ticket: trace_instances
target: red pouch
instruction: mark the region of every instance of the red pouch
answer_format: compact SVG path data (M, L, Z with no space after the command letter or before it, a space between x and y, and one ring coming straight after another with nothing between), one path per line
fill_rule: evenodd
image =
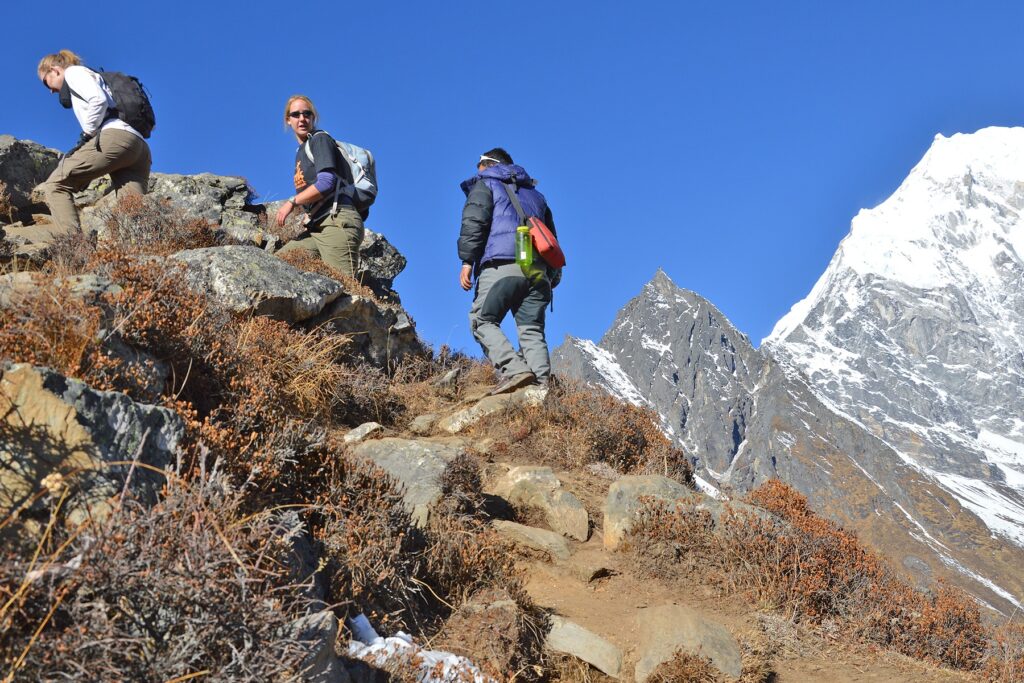
M564 267L566 262L564 254L555 236L551 231L538 217L527 217L526 223L530 229L530 233L536 251L550 267L557 269Z

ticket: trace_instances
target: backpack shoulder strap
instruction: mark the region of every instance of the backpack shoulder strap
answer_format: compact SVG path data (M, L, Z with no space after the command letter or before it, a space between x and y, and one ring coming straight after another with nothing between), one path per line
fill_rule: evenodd
M515 184L514 180L509 182L503 182L503 186L518 216L521 226L526 224L527 217L517 196L514 189Z

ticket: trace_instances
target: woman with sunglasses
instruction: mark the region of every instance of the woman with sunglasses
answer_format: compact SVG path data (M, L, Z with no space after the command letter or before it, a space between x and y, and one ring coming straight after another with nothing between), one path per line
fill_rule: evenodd
M100 74L82 65L80 57L68 49L45 56L38 65L38 76L46 88L59 96L62 106L73 111L83 131L78 145L63 158L50 176L40 187L51 212L53 221L62 232L80 231L79 217L73 199L73 193L83 189L95 178L109 174L113 191L119 194L122 190L142 194L147 193L151 166L151 154L148 145L140 132L118 117L112 93Z
M349 166L341 157L335 142L329 134L316 128L318 117L316 108L307 96L295 95L288 99L285 109L285 125L292 130L299 144L295 158L294 181L296 194L283 204L276 217L276 224L281 227L297 205L307 214L304 220L305 230L281 249L278 254L300 249L317 253L326 264L346 275L356 278L359 262L359 248L364 236L363 222L351 199L339 190L354 183Z

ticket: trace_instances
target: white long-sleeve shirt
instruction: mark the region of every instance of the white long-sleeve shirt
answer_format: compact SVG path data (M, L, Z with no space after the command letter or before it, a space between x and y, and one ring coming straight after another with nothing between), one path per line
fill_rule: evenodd
M108 86L104 83L100 74L82 66L69 66L64 71L65 82L72 91L72 109L83 131L93 137L100 129L115 128L132 133L142 139L142 135L127 123L118 118L114 118L104 121L108 109L116 106Z

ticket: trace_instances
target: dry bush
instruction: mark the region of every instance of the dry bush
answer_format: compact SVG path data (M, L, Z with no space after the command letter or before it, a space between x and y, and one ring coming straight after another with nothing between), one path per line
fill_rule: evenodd
M549 680L558 683L610 683L619 680L608 676L593 667L586 662L570 655L549 653L546 662L546 672Z
M95 262L97 243L95 235L76 230L55 236L49 248L49 260L43 270L61 276L75 275L87 272Z
M240 518L240 497L226 488L217 475L188 484L172 479L161 502L149 509L128 497L106 522L85 521L71 536L44 539L38 559L4 553L0 566L0 659L11 680L182 680L204 671L203 681L299 681L308 645L289 636L291 622L307 612L306 587L292 567L294 528L268 512Z
M692 468L681 450L675 448L659 429L657 415L650 410L637 407L619 400L598 389L573 381L553 380L545 403L537 408L512 408L482 423L478 429L490 429L502 435L501 455L507 455L535 462L539 460L570 469L583 469L594 463L606 463L620 473L633 474L661 474L693 487Z
M449 606L458 607L477 591L493 586L501 586L517 596L522 596L519 571L515 567L512 545L504 539L490 526L475 518L441 513L432 516L426 531L425 566L424 581L429 585L431 594L437 597L443 596Z
M675 652L672 658L659 665L650 675L647 680L653 683L717 683L724 680L709 658L680 649Z
M854 534L810 511L805 497L775 479L754 490L747 499L776 516L767 517L726 507L717 525L690 500L670 506L649 500L627 538L626 548L632 551L642 571L676 576L697 571L724 590L740 590L762 607L787 613L795 620L818 624L835 621L853 635L913 657L960 669L974 670L980 665L986 648L986 634L978 607L963 591L941 584L931 593L916 591L876 554L863 546Z
M465 514L474 515L480 513L484 500L482 479L479 462L474 456L463 451L449 462L442 473L439 482L442 494L441 504L448 511L455 514Z
M1024 623L1012 619L994 629L982 671L985 680L1001 683L1024 683Z
M438 351L428 354L407 356L392 372L393 393L400 398L408 415L417 415L442 412L463 397L467 388L493 381L493 370L489 364L479 359L471 358L442 345ZM454 373L454 380L447 382L440 382L449 373Z
M110 248L133 254L147 254L166 255L180 250L213 246L218 242L212 226L207 220L199 218L188 218L182 209L174 207L167 201L154 196L123 193L117 197L116 202L111 208L96 208L97 216L106 223L107 230L104 240Z
M352 615L365 613L371 621L389 629L416 626L424 603L423 588L418 578L422 572L425 539L414 526L395 482L385 473L370 464L346 461L339 470L332 485L319 502L316 537L323 546L328 566L330 600Z
M498 680L514 679L519 681L536 680L543 671L536 663L542 660L542 649L544 637L544 616L530 604L522 605L523 600L503 588L481 590L447 619L437 641L437 646L466 657L484 672Z
M313 252L300 249L284 253L277 256L297 269L308 272L319 274L341 283L346 293L369 298L379 302L378 298L371 288L364 285L356 279L332 268Z
M13 223L15 214L18 212L13 205L6 181L0 180L0 217L5 218L7 223Z
M98 352L100 344L96 337L102 323L102 310L87 304L79 297L73 296L69 284L56 282L52 279L43 279L37 283L37 287L8 307L0 308L0 360L47 366L70 376L82 376Z

